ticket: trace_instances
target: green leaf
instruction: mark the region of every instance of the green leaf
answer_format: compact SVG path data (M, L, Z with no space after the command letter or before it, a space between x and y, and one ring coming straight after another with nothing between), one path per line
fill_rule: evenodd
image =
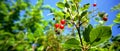
M70 8L70 6L68 2L66 2L65 5L65 7Z
M66 5L62 2L58 2L56 5L57 7L63 9L65 6Z
M116 17L119 18L120 18L120 13L118 13Z
M82 12L80 17L81 17L85 16L88 12L89 11L84 11Z
M90 5L90 3L88 3L84 5L80 10L81 11L85 11L89 9Z
M60 17L63 18L64 14L62 11L58 11L54 13L55 15Z
M90 44L94 46L98 45L98 44L102 43L110 38L112 33L111 28L112 27L106 26L100 26L98 27L97 27L91 30L89 37L90 37Z
M111 39L113 40L111 41L119 41L120 39L120 34L119 34Z
M116 23L120 23L120 18L117 18L113 21Z
M115 20L113 21L116 23L120 23L120 14L119 12L116 16Z
M73 0L74 3L78 3L82 1L80 0Z
M70 20L70 16L69 12L66 12L65 17L66 19Z
M43 0L37 0L36 8L38 8L42 6L43 2Z
M71 7L72 11L75 11L76 9L76 8L75 4L72 4Z
M116 5L111 9L111 11L120 10L120 4Z
M86 29L85 27L85 30L83 32L83 37L86 42L90 42L90 37L89 36L90 32L93 28L91 24L90 23Z
M96 22L99 22L100 19L97 17L95 19Z
M102 18L106 13L104 12L98 12L98 16Z
M68 39L65 43L64 45L63 43L63 47L69 49L73 48L78 49L80 49L80 44L79 46L80 42L74 38L70 38L72 39Z
M72 39L68 39L65 43L66 44L70 44L79 45L79 41L74 38L70 38Z

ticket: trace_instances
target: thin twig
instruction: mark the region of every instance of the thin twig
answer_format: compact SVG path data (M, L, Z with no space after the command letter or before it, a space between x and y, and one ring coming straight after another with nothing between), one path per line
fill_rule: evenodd
M80 42L83 48L82 36L81 38L80 29L81 24L80 23L81 19L80 15L79 18L77 25L78 23L79 26L76 25L76 28L78 32L80 40ZM79 14L79 7L77 2L76 7L77 5L77 10L78 16Z

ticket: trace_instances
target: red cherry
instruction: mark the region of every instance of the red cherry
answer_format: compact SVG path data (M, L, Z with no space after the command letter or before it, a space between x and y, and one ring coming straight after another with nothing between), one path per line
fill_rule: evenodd
M61 24L65 24L65 20L63 18L61 21Z
M55 25L55 28L58 28L59 26L59 24L57 22Z
M94 2L93 7L96 7L98 5L95 3Z
M109 19L106 17L101 18L105 21L107 21Z
M64 29L64 25L60 24L60 29Z

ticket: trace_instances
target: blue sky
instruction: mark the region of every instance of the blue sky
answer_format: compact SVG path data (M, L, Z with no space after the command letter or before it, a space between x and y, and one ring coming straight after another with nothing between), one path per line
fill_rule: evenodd
M106 25L111 25L112 24L114 19L115 19L115 17L118 12L118 11L111 12L111 10L110 12L111 8L119 3L120 3L120 0L82 0L82 2L80 4L82 5L88 3L92 4L91 5L90 9L88 10L92 10L93 9L92 5L93 3L97 3L97 5L98 11L102 11L106 12L109 16L108 17L108 22L107 20ZM56 3L60 0L44 0L44 5L50 5L52 7L57 8L56 5ZM120 29L117 28L117 26L113 26L112 28L112 32L113 36L117 36L115 35L120 34ZM48 16L46 15L50 13L49 10L45 10L44 13L43 13L46 20L52 20L53 16L51 15L52 16ZM31 2L31 4L35 5L35 4L37 0L30 0ZM92 24L96 24L97 23L93 21L89 22Z

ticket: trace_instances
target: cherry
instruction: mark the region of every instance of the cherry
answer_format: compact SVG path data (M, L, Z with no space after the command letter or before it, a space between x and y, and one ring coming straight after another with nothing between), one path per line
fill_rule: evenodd
M60 22L61 24L65 24L65 20L63 18Z
M55 25L55 28L58 28L59 26L59 24L57 22Z
M107 21L109 19L107 17L103 17L102 20Z
M64 29L64 25L60 24L60 29Z
M96 7L98 5L95 3L94 2L93 7Z

